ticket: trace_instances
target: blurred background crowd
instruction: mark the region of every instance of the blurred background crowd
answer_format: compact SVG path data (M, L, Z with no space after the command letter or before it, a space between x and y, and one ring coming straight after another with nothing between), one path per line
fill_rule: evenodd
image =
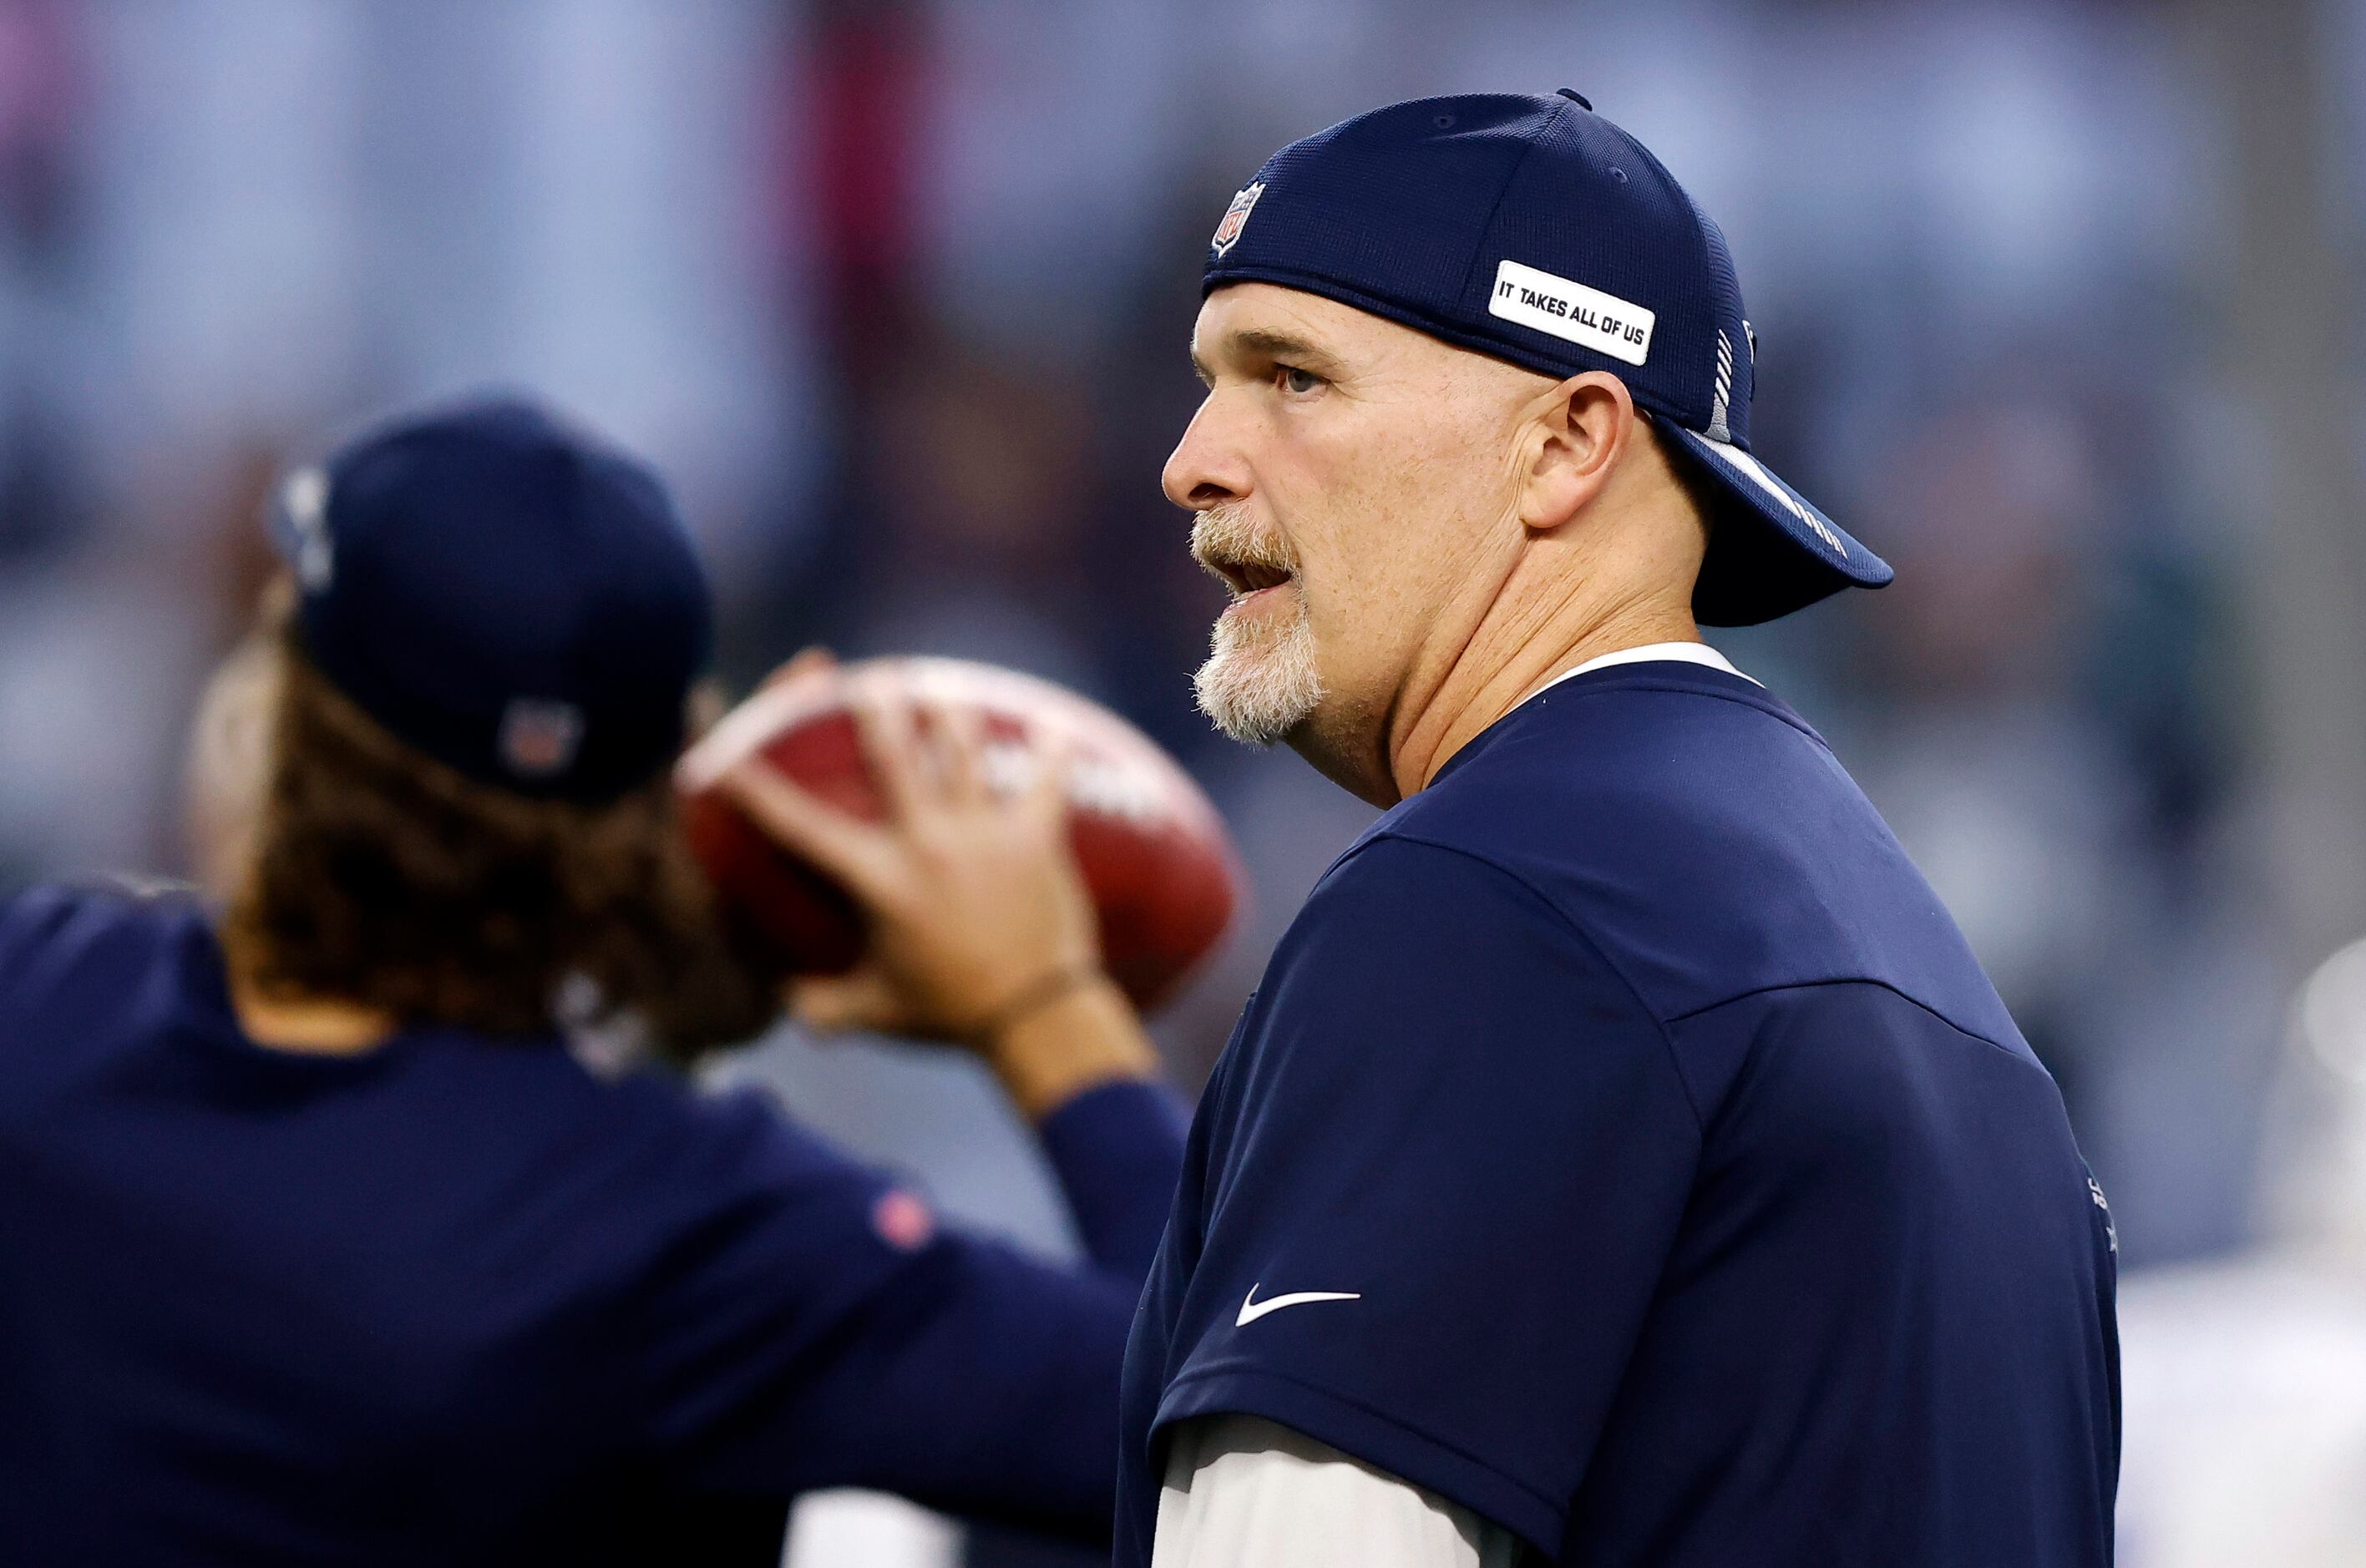
M1899 568L1896 587L1714 641L1819 724L1940 888L2064 1092L2115 1212L2137 1307L2191 1328L2274 1248L2298 1257L2365 1207L2366 980L2366 0L0 0L0 887L54 873L180 867L175 779L188 701L269 570L257 509L279 465L391 405L495 385L531 387L659 461L675 483L721 596L724 674L741 686L800 645L958 654L1030 668L1110 702L1184 758L1234 823L1258 908L1159 1032L1183 1083L1196 1087L1298 898L1370 814L1288 756L1231 747L1191 711L1189 682L1222 592L1192 568L1156 474L1199 394L1184 355L1207 231L1271 147L1385 100L1438 91L1576 88L1655 150L1728 232L1761 340L1760 451ZM1065 1239L1025 1143L976 1074L943 1058L783 1036L732 1062L860 1149L915 1170L951 1210L1058 1249ZM2366 1267L2324 1305L2341 1376L2366 1391ZM2203 1562L2169 1528L2131 1525L2126 1562ZM2366 1495L2366 1412L2339 1430ZM2207 1447L2207 1387L2175 1405ZM2289 1375L2326 1382L2322 1345Z

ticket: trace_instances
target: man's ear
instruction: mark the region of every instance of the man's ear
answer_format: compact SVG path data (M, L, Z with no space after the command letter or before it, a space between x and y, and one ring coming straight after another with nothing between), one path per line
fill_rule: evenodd
M185 782L185 823L189 857L199 883L208 895L226 904L238 895L250 871L274 765L276 718L285 674L285 652L268 632L256 632L222 661L208 683L192 726Z
M1628 388L1617 376L1593 371L1563 380L1531 404L1522 447L1519 516L1531 531L1548 532L1572 521L1601 495L1637 434L1638 414Z

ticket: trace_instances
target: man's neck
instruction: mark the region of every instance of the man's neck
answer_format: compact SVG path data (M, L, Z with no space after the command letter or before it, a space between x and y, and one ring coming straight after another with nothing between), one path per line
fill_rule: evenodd
M227 953L229 987L233 1011L242 1033L254 1043L268 1048L310 1055L356 1055L379 1046L398 1031L398 1020L382 1010L342 999L297 995L262 989L253 980L250 967L234 950Z
M1401 798L1424 789L1461 748L1540 689L1591 658L1650 644L1700 641L1688 604L1600 599L1579 594L1542 610L1526 603L1515 582L1504 590L1423 702L1401 708L1390 745L1390 767Z

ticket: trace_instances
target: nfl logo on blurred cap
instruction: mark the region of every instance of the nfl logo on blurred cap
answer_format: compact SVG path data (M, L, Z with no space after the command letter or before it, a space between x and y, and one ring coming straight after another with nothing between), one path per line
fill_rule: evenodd
M1230 251L1241 234L1253 208L1265 189L1264 183L1253 183L1236 193L1211 239L1215 254L1221 257Z
M571 703L518 699L508 703L500 726L499 745L503 762L514 774L530 778L550 778L565 771L574 763L585 725L581 710Z

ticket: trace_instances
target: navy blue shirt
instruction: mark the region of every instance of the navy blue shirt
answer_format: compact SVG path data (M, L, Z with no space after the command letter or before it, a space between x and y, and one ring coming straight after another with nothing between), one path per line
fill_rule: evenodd
M1069 1271L934 1226L918 1200L800 1131L753 1095L705 1100L653 1075L601 1081L560 1045L419 1029L355 1058L306 1057L256 1047L237 1030L207 921L183 902L42 890L0 904L0 1562L69 1565L777 1562L785 1497L836 1484L893 1489L952 1510L1107 1539L1117 1447L1115 1401L1125 1328L1171 1198L1182 1122L1161 1092L1129 1083L1082 1095L1043 1128L1094 1264Z
M1222 1411L1272 1418L1511 1529L1546 1561L1591 1568L2086 1568L2109 1562L2118 1432L2113 1238L2056 1093L1939 902L1820 738L1779 701L1729 673L1664 661L1604 668L1548 688L1471 743L1425 790L1387 813L1326 872L1272 958L1200 1106L1177 1202L1127 1356L1118 1563L1148 1563L1167 1426Z

